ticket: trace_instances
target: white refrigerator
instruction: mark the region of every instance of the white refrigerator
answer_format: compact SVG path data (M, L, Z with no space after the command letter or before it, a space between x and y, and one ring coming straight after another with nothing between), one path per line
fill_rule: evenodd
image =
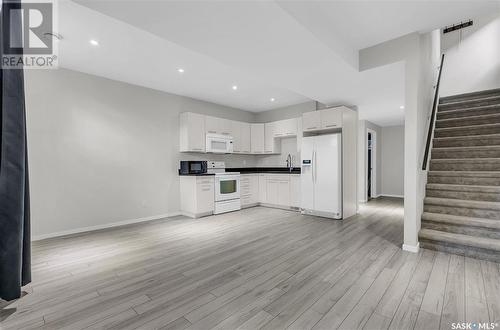
M301 160L301 209L303 214L307 214L336 219L342 219L342 152L341 133L305 137L302 139Z

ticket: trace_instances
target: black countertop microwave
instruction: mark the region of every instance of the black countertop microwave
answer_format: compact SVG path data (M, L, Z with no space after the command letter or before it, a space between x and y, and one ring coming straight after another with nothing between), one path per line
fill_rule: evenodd
M207 161L180 161L180 165L179 174L183 175L192 174L202 174L207 173Z

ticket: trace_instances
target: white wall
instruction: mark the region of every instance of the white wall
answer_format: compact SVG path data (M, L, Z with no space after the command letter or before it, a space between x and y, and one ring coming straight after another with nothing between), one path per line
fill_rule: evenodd
M380 144L381 150L381 195L399 197L403 197L404 193L404 126L399 126L382 127L381 130Z
M360 120L358 124L358 200L361 202L367 202L367 168L368 164L367 155L367 129L370 129L376 132L376 154L375 158L376 162L376 184L375 195L377 196L381 194L381 145L381 127L365 120Z
M239 110L123 83L69 70L27 70L25 75L31 197L32 227L34 237L86 227L102 226L107 224L126 220L172 214L179 211L179 182L177 171L180 159L211 159L215 157L198 154L179 154L179 112L190 111L250 122L254 121L254 114ZM225 159L229 166L255 166L255 157L230 155Z
M300 167L300 154L297 148L297 139L294 137L287 138L281 139L281 153L278 155L260 155L256 156L256 166L263 167L282 167L286 166L286 162L288 154L290 154L292 158L292 162L294 167Z
M303 103L284 107L267 111L256 113L255 117L255 121L261 123L269 122L286 119L297 118L302 116L302 113L316 110L316 101L310 101Z
M471 92L489 89L500 88L500 17L497 12L494 16L478 18L474 19L473 26L442 35L442 51L446 54L441 83L440 94L444 96ZM460 31L462 31L462 40L460 43Z
M266 155L256 156L257 167L263 167L286 166L286 158L289 153L292 157L294 166L299 167L300 165L300 154L297 150L297 138L286 138L281 140L281 155ZM304 112L314 111L316 108L316 103L313 101L303 103L289 106L262 112L256 113L255 118L256 122L264 123L286 119L297 118L301 117Z
M418 251L418 233L420 229L420 219L423 207L424 190L426 178L426 173L421 170L421 163L427 125L427 119L432 101L432 87L435 81L436 66L439 59L439 30L426 34L413 33L360 51L360 69L364 70L395 62L404 61L405 65L405 111L404 182L404 240L403 249L411 251Z

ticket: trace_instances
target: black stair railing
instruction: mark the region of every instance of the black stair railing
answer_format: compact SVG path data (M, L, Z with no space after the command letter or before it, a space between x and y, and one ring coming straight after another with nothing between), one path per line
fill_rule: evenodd
M435 86L435 90L432 108L429 126L428 129L426 144L422 166L422 170L427 170L429 154L434 131L435 121L437 110L439 98L439 93L440 83L443 66L445 54L442 54L439 69L438 75L437 82Z

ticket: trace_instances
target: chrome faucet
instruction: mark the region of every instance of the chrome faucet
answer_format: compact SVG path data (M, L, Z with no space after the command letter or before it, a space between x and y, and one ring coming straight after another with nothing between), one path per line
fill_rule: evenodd
M293 167L292 162L292 157L289 153L286 160L287 166L287 167L289 170L289 172L292 172Z

